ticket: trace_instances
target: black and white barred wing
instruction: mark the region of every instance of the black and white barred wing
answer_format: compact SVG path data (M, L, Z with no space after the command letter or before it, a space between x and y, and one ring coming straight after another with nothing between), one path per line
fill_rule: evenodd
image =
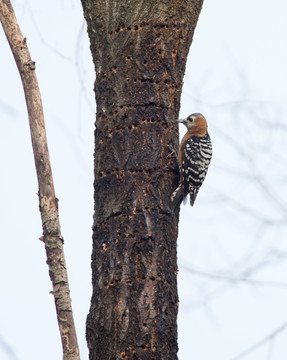
M193 205L199 190L204 180L211 160L212 154L212 145L208 134L203 137L198 137L194 136L186 140L186 141L183 147L182 160L182 166L181 170L183 193L186 196L189 192L190 196L190 203L192 207Z

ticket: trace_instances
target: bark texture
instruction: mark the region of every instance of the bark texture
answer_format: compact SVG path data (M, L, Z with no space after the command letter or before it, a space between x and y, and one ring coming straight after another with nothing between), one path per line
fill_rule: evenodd
M39 188L39 200L43 231L43 240L45 244L50 277L52 282L58 322L62 342L63 354L63 360L79 360L79 352L72 312L71 302L65 262L63 250L63 240L60 229L57 200L55 196L52 174L47 143L43 112L40 92L35 72L35 64L32 60L25 39L22 35L15 16L13 9L9 0L0 0L0 19L19 71L24 89L28 113L32 144Z
M170 197L178 182L178 174L173 157L169 158L169 146L178 147L178 128L175 121L178 117L181 90L187 55L202 4L202 0L175 1L133 0L82 0L96 73L95 90L97 109L95 140L95 210L93 230L93 253L92 257L93 289L90 312L87 319L87 338L91 360L122 359L177 359L177 327L176 323L178 306L176 246L178 215L170 211Z

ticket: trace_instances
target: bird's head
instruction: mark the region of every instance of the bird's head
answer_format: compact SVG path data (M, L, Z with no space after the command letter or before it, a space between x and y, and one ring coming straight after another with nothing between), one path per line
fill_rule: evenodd
M198 113L194 113L183 119L178 120L178 122L184 124L187 128L189 133L193 136L205 136L207 131L207 123L205 118L202 114Z

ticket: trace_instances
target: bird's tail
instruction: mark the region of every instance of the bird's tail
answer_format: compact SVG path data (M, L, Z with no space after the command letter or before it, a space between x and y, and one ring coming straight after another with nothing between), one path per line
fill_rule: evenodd
M200 188L190 187L189 191L190 195L190 205L193 206L197 196L199 189Z
M181 184L180 184L172 194L171 197L171 207L172 211L175 211L180 205L183 200L184 197L183 192L183 188Z

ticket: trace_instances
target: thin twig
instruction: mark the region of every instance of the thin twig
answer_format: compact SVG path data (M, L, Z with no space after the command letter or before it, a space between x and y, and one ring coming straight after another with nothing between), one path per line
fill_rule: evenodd
M241 353L230 360L238 360L243 358L251 353L263 345L267 342L273 340L280 332L284 331L287 327L287 323L285 323L264 338L258 342Z
M19 71L24 89L28 113L31 136L39 188L39 199L43 233L41 238L44 242L47 256L47 261L49 268L49 274L52 282L58 322L61 336L64 360L79 360L79 351L73 317L71 303L67 274L63 249L63 240L60 229L57 200L55 194L46 136L43 111L41 97L35 72L35 64L32 60L27 46L26 41L21 32L18 24L11 4L9 0L0 0L0 19Z
M207 272L194 269L180 265L181 266L179 267L188 272L201 276L217 280L219 280L231 282L238 282L247 284L252 285L267 287L276 287L283 288L287 287L287 283L285 282L267 281L257 280L245 277L236 277L225 275L216 274L210 273Z

